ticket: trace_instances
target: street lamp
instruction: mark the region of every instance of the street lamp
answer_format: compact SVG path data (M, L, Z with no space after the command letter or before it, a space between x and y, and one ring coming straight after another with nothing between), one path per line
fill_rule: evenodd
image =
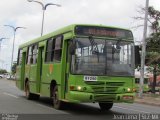
M12 28L14 32L13 43L12 47L12 51L11 64L11 72L12 70L13 59L14 49L15 39L16 31L21 28L26 29L25 27L16 27L9 25L4 25L4 26Z
M145 61L146 47L146 40L147 30L148 14L149 0L146 0L145 11L144 27L143 34L142 48L141 59L141 75L140 82L139 93L139 97L142 98L143 96L142 97L143 92L143 88L144 78L144 69Z
M57 7L61 7L61 5L57 4L49 3L45 4L45 5L41 2L33 0L28 0L28 2L34 2L39 3L42 7L43 12L42 21L41 33L41 37L43 34L43 30L44 22L44 18L45 10L46 10L48 6L52 5L56 5Z
M0 59L1 57L1 44L2 40L7 39L9 38L0 38Z
M0 38L0 53L1 51L1 44L2 40L7 39L9 38Z

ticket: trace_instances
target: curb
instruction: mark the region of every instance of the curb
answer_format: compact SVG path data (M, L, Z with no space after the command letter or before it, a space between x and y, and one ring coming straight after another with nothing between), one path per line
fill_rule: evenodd
M148 105L150 105L160 107L160 104L158 104L150 102L140 101L136 100L133 102L138 103Z

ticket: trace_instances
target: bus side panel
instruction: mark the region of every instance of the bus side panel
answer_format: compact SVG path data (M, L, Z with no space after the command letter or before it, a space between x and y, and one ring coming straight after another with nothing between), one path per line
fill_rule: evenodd
M43 66L42 75L41 88L40 92L42 95L50 97L50 84L52 80L55 80L58 85L60 86L61 80L61 67L60 63L54 63L56 64L51 63L49 64L44 64Z
M20 90L21 88L21 65L18 65L16 69L16 85Z
M21 90L24 90L24 79L25 81L24 77L25 73L25 69L26 57L26 52L23 52L22 56L22 60L21 73Z
M29 79L30 69L30 65L27 65L26 63L25 68L25 79Z
M37 82L37 93L40 93L40 88L41 90L40 85L41 81L41 77L43 66L43 60L44 56L43 58L44 50L44 45L42 48L42 46L38 48L38 54L37 67L37 74L36 78Z
M26 54L26 52L23 52L22 56L22 60L21 64L17 66L16 71L16 80L17 78L16 84L19 89L24 90L24 80L25 68Z
M66 99L65 97L68 91L68 88L67 90L69 83L68 85L69 77L69 59L70 57L68 47L69 40L73 38L73 36L72 32L71 32L64 34L63 37L62 57L61 62L61 75L60 73L61 79L61 86L59 88L59 96L61 96L61 99Z
M36 93L37 91L37 86L38 88L36 81L37 83L36 79L37 75L36 77L37 73L37 65L35 64L36 65L31 65L30 71L30 75L29 79L30 83L30 92L32 93Z

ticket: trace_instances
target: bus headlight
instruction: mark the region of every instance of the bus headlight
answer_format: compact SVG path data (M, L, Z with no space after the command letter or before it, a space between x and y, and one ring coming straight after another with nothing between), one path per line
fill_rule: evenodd
M136 92L136 88L132 88L134 89L131 91Z
M132 90L129 88L126 90L129 92Z
M78 86L77 89L78 90L80 91L82 88L81 86Z

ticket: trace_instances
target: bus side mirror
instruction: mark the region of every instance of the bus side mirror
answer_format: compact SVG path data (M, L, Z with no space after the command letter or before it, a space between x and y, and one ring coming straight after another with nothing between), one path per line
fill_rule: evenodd
M141 64L140 49L140 47L138 46L133 47L135 48L135 66L137 66Z
M72 55L76 54L75 53L76 47L76 43L72 41L71 43L70 41L69 49L69 53Z

